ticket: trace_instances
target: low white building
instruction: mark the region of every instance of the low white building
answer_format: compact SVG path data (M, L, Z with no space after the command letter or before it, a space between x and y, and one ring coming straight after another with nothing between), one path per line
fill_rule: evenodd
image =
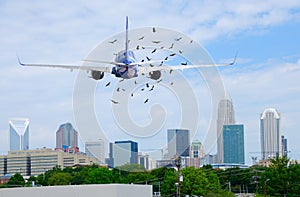
M7 197L20 197L18 196L27 197L54 197L52 196L59 197L80 197L84 196L89 197L101 197L99 196L107 197L105 196L114 197L124 197L128 196L133 197L152 197L152 185L139 185L129 184L131 185L123 184L101 184L99 185L78 185L58 186L36 187L32 187L10 188L0 189L0 196Z

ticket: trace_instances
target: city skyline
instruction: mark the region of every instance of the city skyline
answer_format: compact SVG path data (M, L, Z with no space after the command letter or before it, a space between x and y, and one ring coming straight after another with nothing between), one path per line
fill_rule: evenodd
M144 1L123 4L119 2L86 2L76 1L71 3L63 2L39 2L27 1L23 2L7 1L1 2L1 24L6 27L0 31L0 36L6 38L1 41L0 50L3 57L0 61L2 71L0 74L1 102L0 127L1 138L0 143L0 154L5 154L9 149L7 120L11 117L27 117L31 120L30 129L30 147L55 147L55 136L55 131L60 123L69 121L77 128L73 113L72 97L77 74L59 70L40 69L36 68L24 69L17 65L16 52L24 62L69 63L80 62L95 45L124 30L124 19L128 13L131 28L159 26L182 32L201 44L208 51L215 62L228 62L239 51L235 66L218 69L226 90L231 96L234 102L236 122L245 124L245 154L246 163L251 164L251 156L261 156L253 152L260 152L260 128L259 115L265 108L274 107L282 113L282 133L288 140L288 147L290 159L300 159L300 145L297 143L300 111L294 106L299 106L299 91L300 55L298 46L300 30L300 2L288 1L283 4L279 1L267 2L255 1L249 2L218 1L212 4L205 1L175 2L153 1L149 9ZM169 110L165 128L149 138L149 142L143 143L141 150L150 148L155 140L157 148L163 148L166 144L166 128L177 128L181 119L177 101L172 93L164 94L162 87L159 92L149 98L149 102L130 109L130 114L138 124L145 125L151 121L148 115L154 100ZM182 75L188 79L193 90L197 91L200 113L199 126L196 135L190 137L199 139L209 153L215 153L217 142L209 135L210 121L217 121L212 118L212 111L205 107L211 106L210 97L201 81L193 72L186 72ZM104 119L102 125L111 141L132 138L127 133L121 132L111 112L112 106L110 100L116 83L109 75L97 84L96 97L97 116ZM125 12L113 14L118 7ZM132 13L132 7L138 8L138 12ZM104 87L108 82L112 82L109 87ZM141 139L133 136L134 142ZM78 132L89 132L88 128ZM153 11L151 15L147 14L149 10ZM173 84L179 84L177 80Z

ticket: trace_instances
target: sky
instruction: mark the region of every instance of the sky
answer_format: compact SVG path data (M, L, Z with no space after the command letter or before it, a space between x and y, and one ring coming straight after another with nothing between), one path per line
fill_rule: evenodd
M100 136L93 136L91 131L83 131L77 117L86 115L76 111L77 107L84 110L84 102L79 102L81 106L76 106L78 89L83 88L93 102L95 116L109 141L131 139L139 142L139 148L146 150L163 148L166 144L166 129L181 127L180 122L186 113L191 112L189 120L198 126L192 135L207 145L206 152L213 153L216 143L213 137L215 106L212 98L215 90L224 87L226 94L231 96L234 105L236 121L244 125L245 133L245 155L246 163L251 164L251 156L259 156L260 148L259 117L266 107L275 107L281 115L282 134L288 139L289 158L300 160L299 132L300 102L300 52L299 48L300 38L300 2L296 0L278 1L262 1L258 0L236 1L229 0L219 1L198 0L184 1L155 1L135 0L126 2L117 0L107 1L69 1L1 0L0 5L0 50L1 54L0 63L1 68L0 77L0 154L6 154L9 148L8 119L16 117L25 117L30 119L30 148L55 147L55 133L61 123L70 122L78 129L83 142L90 139L95 139ZM213 78L207 78L193 70L176 74L176 88L170 88L171 77L167 77L161 85L157 85L154 92L142 94L127 102L130 116L139 125L146 125L157 117L164 117L163 126L151 133L127 133L121 130L127 126L122 125L123 114L110 102L110 98L117 97L116 88L121 84L112 76L106 75L103 80L96 82L89 78L87 74L56 69L19 67L16 55L25 63L82 64L81 60L95 52L116 35L124 32L125 16L128 16L130 29L156 27L165 28L170 32L185 36L195 41L205 54L215 62L230 62L238 52L237 60L233 67L215 68ZM192 95L190 100L180 96L180 90L188 90ZM84 121L92 131L92 124L87 117ZM215 79L222 85L209 86ZM146 79L136 79L142 81L136 88L141 88ZM196 99L196 106L196 117L192 113ZM142 103L149 97L148 106ZM109 87L104 87L108 82L112 82ZM128 81L127 87L133 88ZM138 32L147 31L142 29Z

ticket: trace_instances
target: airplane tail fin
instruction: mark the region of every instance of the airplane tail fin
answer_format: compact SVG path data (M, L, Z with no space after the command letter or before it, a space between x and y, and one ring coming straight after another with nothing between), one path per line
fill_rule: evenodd
M128 41L129 43L128 38L128 16L126 16L126 36L125 45L125 49L126 59L128 59Z

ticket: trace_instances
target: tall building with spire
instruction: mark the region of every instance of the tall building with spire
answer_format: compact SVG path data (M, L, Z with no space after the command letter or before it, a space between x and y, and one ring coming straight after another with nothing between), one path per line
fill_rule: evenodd
M217 148L218 162L220 163L224 163L224 152L223 133L223 125L228 125L235 124L235 115L232 100L231 98L225 98L219 101L218 108L217 127Z
M264 110L264 112L260 114L260 126L261 146L261 152L262 160L268 160L269 158L273 158L277 156L282 156L282 145L281 132L280 115L275 108L268 108Z
M9 131L10 147L10 151L19 150L28 150L29 148L29 119L23 118L16 118L14 119L10 119L9 122Z

